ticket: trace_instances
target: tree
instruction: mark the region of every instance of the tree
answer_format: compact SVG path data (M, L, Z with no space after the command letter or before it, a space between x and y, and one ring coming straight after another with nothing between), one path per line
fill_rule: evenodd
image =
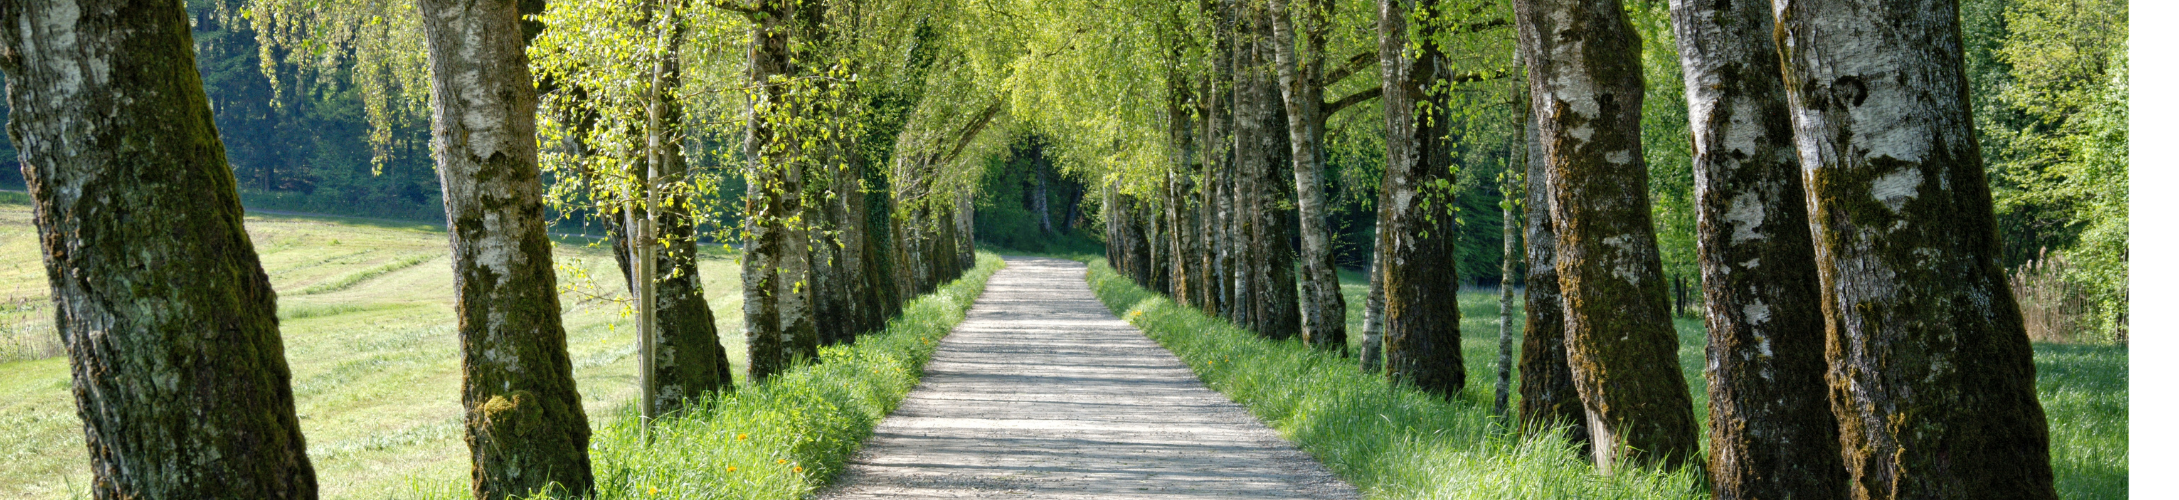
M316 498L317 485L298 423L277 323L275 296L242 223L242 208L194 61L187 17L180 2L36 0L0 4L0 20L13 28L0 38L0 70L7 74L10 139L20 152L58 318L56 324L69 353L73 389L92 463L92 493L99 498Z
M1345 302L1340 288L1331 251L1331 236L1326 219L1323 183L1324 155L1322 148L1325 104L1322 100L1325 47L1332 3L1327 0L1314 0L1297 10L1289 9L1290 0L1269 0L1279 85L1289 123L1288 128L1301 237L1302 285L1300 316L1302 342L1321 349L1345 350L1347 342L1345 328ZM1302 19L1300 37L1305 46L1296 48L1296 14Z
M1280 103L1273 32L1269 9L1263 4L1251 2L1244 4L1242 43L1237 49L1236 109L1247 112L1236 129L1237 165L1245 171L1249 245L1251 285L1255 304L1254 331L1269 338L1284 339L1299 336L1301 321L1294 269L1295 253L1292 244L1295 223L1286 216L1285 207L1291 206L1295 188L1281 166L1289 163L1288 129L1291 120Z
M1813 244L1800 222L1808 215L1779 71L1769 2L1753 0L1718 2L1675 0L1670 8L1683 64L1694 150L1693 168L1699 221L1698 240L1708 340L1710 470L1713 494L1719 499L1808 497L1837 498L1845 495L1845 467L1839 460L1837 421L1830 417L1825 382L1824 339Z
M1780 4L1775 12L1786 89L1804 175L1827 331L1828 382L1853 498L2055 498L2045 415L2037 399L2031 347L2001 265L1992 202L1967 103L1957 5L1953 0L1858 1Z
M745 198L745 249L743 253L744 319L749 379L759 383L786 369L798 344L814 345L815 327L809 313L807 228L795 222L803 211L804 168L790 150L794 145L787 122L791 120L790 82L797 73L791 49L796 28L816 23L803 17L817 11L797 8L792 0L758 0L750 9L752 30L748 81L766 83L750 95L751 116L743 149L751 158L747 176L750 189Z
M1529 84L1550 173L1552 223L1557 235L1556 260L1564 304L1568 363L1583 403L1597 465L1608 470L1627 463L1660 463L1671 468L1684 465L1697 451L1691 399L1677 363L1677 338L1672 326L1646 191L1648 179L1639 135L1643 93L1638 41L1618 0L1518 0L1521 51L1530 70Z
M1385 87L1383 98L1386 127L1386 163L1379 202L1378 269L1384 294L1383 353L1389 376L1395 381L1412 384L1432 393L1450 397L1464 387L1466 374L1460 346L1459 313L1456 296L1458 281L1451 240L1455 228L1452 211L1450 125L1439 84L1445 56L1429 23L1410 29L1409 16L1431 19L1440 7L1439 0L1380 0L1378 57Z
M1582 402L1574 383L1566 352L1564 312L1556 262L1557 238L1551 215L1551 171L1545 157L1534 113L1525 113L1524 135L1526 140L1524 187L1525 228L1524 241L1526 263L1523 340L1519 371L1521 375L1519 420L1527 433L1565 426L1568 439L1588 451L1590 444Z
M464 376L462 389L466 438L472 453L472 492L481 499L520 496L546 488L558 488L576 495L586 494L594 488L587 451L590 431L574 381L566 346L549 239L545 232L535 133L537 101L524 48L529 37L521 16L535 6L504 0L480 3L418 0L431 64L431 96L434 130L433 150L439 164L452 250Z

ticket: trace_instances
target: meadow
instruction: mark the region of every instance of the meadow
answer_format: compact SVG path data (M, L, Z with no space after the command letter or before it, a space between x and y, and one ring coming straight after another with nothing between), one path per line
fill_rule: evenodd
M368 219L250 215L244 220L264 269L279 295L280 325L300 421L324 498L382 498L405 495L417 485L467 484L470 463L460 424L458 347L446 232L438 225ZM72 496L87 490L89 464L70 388L69 368L54 331L48 288L29 207L18 197L0 200L0 297L0 447L0 498L48 498ZM561 268L563 317L578 386L594 428L610 425L635 392L635 335L620 303L576 298L624 296L609 250L579 238L556 238L555 257ZM739 266L719 248L707 247L700 265L707 298L718 315L724 343L735 367L745 367L739 332Z
M1645 470L1600 477L1577 451L1558 438L1522 439L1508 436L1490 410L1497 377L1498 298L1496 289L1465 290L1460 295L1462 343L1468 377L1467 389L1451 400L1388 384L1383 378L1359 373L1352 357L1309 349L1295 340L1271 341L1136 286L1096 259L1090 273L1091 286L1108 306L1185 360L1207 384L1250 408L1251 412L1373 498L1708 498L1698 471ZM2128 494L2128 351L2124 347L2038 343L2034 346L2040 396L2050 424L2053 468L2061 498L2125 498ZM1697 421L1705 421L1707 400L1703 379L1705 332L1699 319L1681 318L1675 324L1680 337L1680 363L1694 400ZM1361 273L1341 273L1348 308L1350 340L1357 346L1367 284ZM1516 332L1524 316L1514 313Z

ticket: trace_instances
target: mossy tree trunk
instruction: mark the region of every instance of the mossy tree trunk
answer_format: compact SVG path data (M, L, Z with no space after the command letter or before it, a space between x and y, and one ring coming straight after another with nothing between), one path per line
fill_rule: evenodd
M1584 407L1597 465L1608 470L1627 464L1658 463L1672 468L1688 464L1698 450L1691 401L1677 358L1678 347L1650 213L1647 172L1639 136L1643 89L1638 39L1618 0L1520 0L1516 2L1521 44L1530 74L1530 90L1551 175L1552 216L1559 243L1556 256L1565 317L1568 361Z
M1772 33L1771 4L1768 0L1674 1L1671 8L1686 84L1692 131L1698 212L1698 241L1708 339L1707 364L1712 492L1717 499L1840 498L1845 495L1845 468L1841 461L1836 420L1830 415L1824 379L1823 322L1813 248L1804 224L1807 211Z
M747 175L749 190L745 196L744 221L747 238L743 254L744 331L750 382L761 382L786 369L796 355L814 354L815 327L810 317L808 223L794 221L804 212L804 162L796 160L793 138L779 136L790 126L773 121L787 119L789 113L780 107L793 106L783 85L770 85L751 93L752 116L745 138L744 152L753 160ZM752 27L749 69L749 81L770 81L775 77L792 78L799 73L792 53L797 26L815 22L797 19L804 9L793 0L758 0L751 15Z
M433 148L442 185L452 250L464 376L462 388L466 436L472 455L473 494L481 499L521 496L548 486L576 494L589 494L593 483L587 450L590 431L572 375L560 313L550 242L545 232L535 135L536 96L528 68L521 12L516 1L460 2L419 0L432 72Z
M1533 433L1565 426L1566 437L1586 452L1590 445L1582 402L1573 381L1566 353L1564 313L1556 262L1557 237L1551 216L1550 172L1542 147L1534 115L1530 112L1524 134L1527 138L1524 248L1527 262L1524 299L1525 320L1520 363L1520 399L1519 418L1525 432Z
M720 342L714 315L703 293L697 263L696 222L689 212L691 197L685 185L688 169L680 141L662 140L658 144L658 169L636 166L637 173L657 172L658 178L645 180L669 190L661 195L662 205L653 209L657 221L659 246L655 279L657 336L651 380L657 395L654 416L677 411L707 392L732 390L732 375L724 349ZM680 53L685 26L678 17L668 23L668 52L660 64L658 83L664 90L659 93L660 120L664 137L679 136L685 115L676 90L681 86ZM608 217L605 224L622 277L630 277L630 251L623 217ZM632 280L628 289L632 295L636 292Z
M1291 172L1290 122L1280 96L1271 13L1267 5L1256 2L1249 10L1250 66L1248 72L1251 107L1258 124L1251 147L1260 152L1253 166L1255 239L1257 270L1258 333L1273 339L1294 338L1300 334L1301 316L1296 284L1294 240L1296 223L1288 211L1295 193Z
M1442 48L1433 40L1421 40L1411 48L1407 26L1410 14L1435 12L1437 0L1381 0L1377 25L1379 37L1379 63L1385 85L1386 155L1377 243L1382 247L1379 265L1384 296L1383 350L1389 378L1444 396L1456 395L1464 386L1466 373L1460 345L1457 268L1452 243L1455 228L1452 211L1452 194L1435 186L1452 184L1450 131L1443 100L1431 94L1446 69ZM1418 103L1433 102L1426 110Z
M1264 131L1257 91L1256 35L1252 25L1253 16L1248 2L1240 2L1231 7L1231 33L1233 46L1230 55L1232 71L1232 191L1233 204L1231 217L1235 292L1234 323L1252 331L1261 333L1263 264L1259 235L1262 221L1258 216L1263 195L1258 177L1265 159L1259 140Z
M0 21L10 28L0 39L0 69L6 72L10 138L20 154L55 308L55 323L68 353L73 391L91 461L91 493L98 498L317 498L316 480L297 421L276 313L275 296L245 231L236 186L197 71L187 15L179 1L22 0L0 4Z
M1829 398L1837 418L1851 496L1860 499L2055 498L2046 417L2037 398L2032 350L2001 264L1990 191L1972 126L1956 4L1953 0L1845 0L1779 3L1774 11L1789 105L1806 186L1826 321Z
M1206 150L1206 178L1210 185L1206 190L1206 240L1211 247L1214 296L1212 311L1219 316L1237 323L1240 315L1236 305L1238 268L1235 260L1233 210L1234 191L1233 176L1235 154L1232 139L1234 127L1233 5L1233 0L1205 0L1200 4L1204 16L1209 19L1211 36L1207 65L1210 69L1203 98L1206 121L1203 143Z

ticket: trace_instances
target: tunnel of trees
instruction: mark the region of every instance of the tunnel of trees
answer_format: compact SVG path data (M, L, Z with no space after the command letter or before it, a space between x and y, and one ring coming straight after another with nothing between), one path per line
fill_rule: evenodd
M1531 431L1566 425L1603 470L1629 464L1706 465L1717 497L2053 497L2046 430L2027 349L2031 338L2127 342L2127 6L2115 0L1858 0L1827 2L1605 0L887 1L855 0L330 0L22 0L1 6L10 139L0 183L31 194L84 415L102 496L315 497L312 471L296 428L269 288L239 224L242 207L446 221L458 292L466 428L477 496L496 498L548 485L590 489L589 428L569 378L548 231L604 235L643 318L642 410L647 419L735 385L716 318L740 316L753 383L883 326L907 301L973 268L978 244L1033 253L1093 248L1133 282L1260 334L1343 353L1362 369L1443 397L1492 382L1466 379L1459 328L1461 287L1497 287L1528 310L1525 326L1502 329L1500 367L1519 359L1518 389L1501 374L1497 404ZM724 242L741 254L742 311L710 310L695 266L695 245ZM1682 378L1672 318L1701 317L1708 329L1709 380ZM133 381L179 378L200 389L171 408L144 408ZM1339 273L1363 273L1369 290L1353 332ZM1688 386L1708 383L1709 436L1698 436ZM216 323L233 352L203 351L185 332ZM194 263L218 276L182 280L147 262ZM227 456L232 467L141 468ZM151 241L173 252L155 257L111 250ZM115 306L185 298L205 304L176 308ZM249 368L208 376L230 357Z

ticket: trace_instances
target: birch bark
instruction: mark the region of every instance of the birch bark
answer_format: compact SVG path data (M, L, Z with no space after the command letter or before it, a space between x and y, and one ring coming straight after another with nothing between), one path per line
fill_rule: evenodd
M418 0L431 64L432 144L446 203L463 359L463 401L467 442L471 450L473 494L481 499L524 495L551 486L579 495L590 493L593 483L587 451L590 431L574 381L562 326L550 242L545 231L535 132L537 100L530 75L519 2L506 0L473 2Z
M0 71L6 71L10 140L19 150L55 311L55 324L68 353L71 384L91 463L94 498L317 498L317 485L294 408L272 289L244 229L236 185L199 79L187 16L181 2L114 0L25 0L0 3Z
M1657 462L1671 468L1686 464L1698 450L1690 396L1678 363L1677 346L1650 214L1647 171L1640 143L1640 115L1643 92L1638 40L1618 0L1516 0L1521 45L1530 71L1530 90L1551 175L1552 216L1558 239L1557 264L1565 314L1568 359L1575 384L1583 402L1597 466L1609 470L1628 464Z
M1717 499L1838 498L1845 496L1845 466L1841 463L1836 419L1830 416L1825 374L1823 319L1813 245L1803 223L1808 214L1778 62L1769 0L1673 1L1671 7L1685 81L1694 152L1693 163L1698 211L1698 243L1708 338L1707 365L1712 493Z
M1787 95L1806 192L1826 327L1829 395L1853 498L2055 498L2046 416L2037 398L2033 353L2003 269L1989 186L1972 126L1956 2L1952 0L1778 1L1773 9Z

